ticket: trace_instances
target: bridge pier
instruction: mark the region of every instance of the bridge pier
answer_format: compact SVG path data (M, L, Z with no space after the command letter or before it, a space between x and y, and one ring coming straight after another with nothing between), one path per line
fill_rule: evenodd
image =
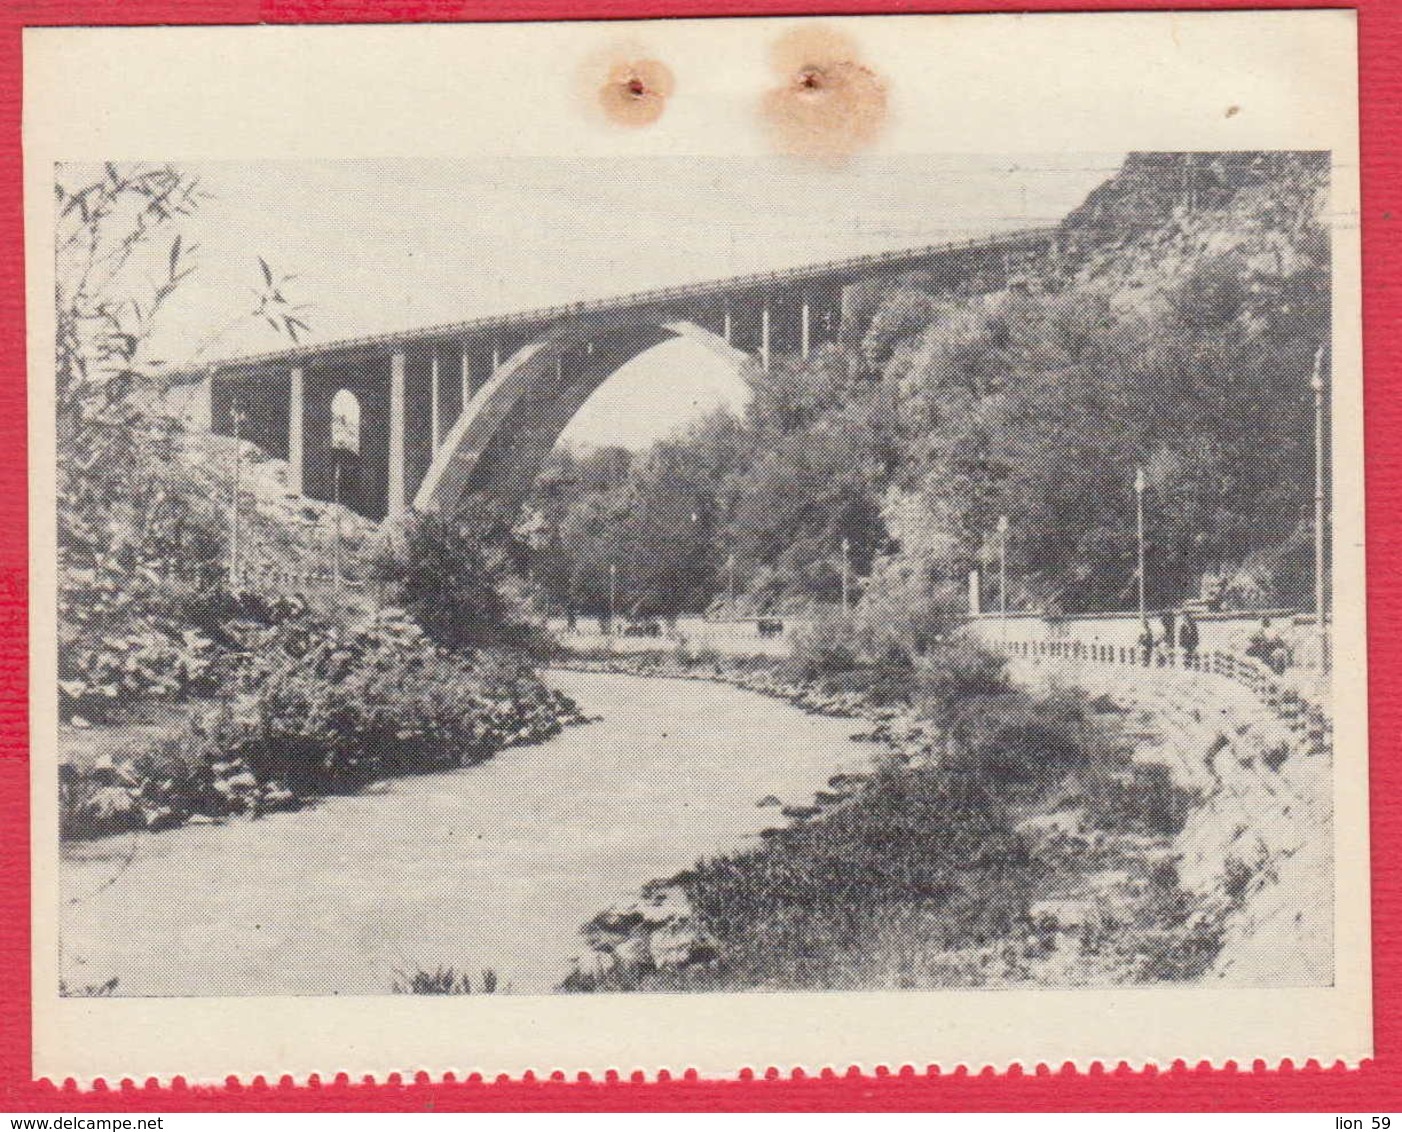
M763 370L767 372L770 368L771 352L771 315L767 300L762 307L761 332L761 360Z
M810 352L810 303L806 297L802 300L801 311L801 358L808 359Z
M434 346L430 362L430 396L431 400L430 419L431 453L435 454L441 442L441 408L440 404L441 394L440 357L438 348Z
M402 517L406 504L405 418L406 382L406 355L404 351L396 351L391 358L388 452L388 482L387 515L391 519Z
M472 396L471 371L470 344L465 342L461 345L461 399L462 411L465 412Z
M304 428L305 380L304 369L300 366L291 368L290 379L287 489L289 494L301 496L304 492L305 437Z

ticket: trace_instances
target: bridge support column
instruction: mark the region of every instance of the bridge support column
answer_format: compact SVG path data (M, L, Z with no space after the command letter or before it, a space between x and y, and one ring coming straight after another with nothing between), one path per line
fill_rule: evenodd
M461 401L463 413L465 412L472 395L470 349L468 344L464 343L461 348L461 382L462 396Z
M293 367L290 372L288 456L287 490L290 495L302 496L304 489L305 438L304 433L304 392L305 388L304 371L302 367Z
M723 336L724 340L727 344L731 344L733 335L732 330L732 315L730 309L727 307L724 312L723 327Z
M492 373L495 374L496 370L500 368L500 346L494 343L492 351Z
M801 309L801 356L806 360L810 353L810 335L811 325L810 304L805 297Z
M761 356L762 368L766 371L770 369L771 349L771 316L769 307L767 303L762 307L761 336Z
M442 438L440 399L441 395L440 364L439 351L436 346L431 354L430 379L431 411L430 416L432 445L431 450L431 458L436 456Z
M396 352L391 361L388 454L388 488L387 515L392 519L401 516L405 508L406 498L405 442L406 356L403 352Z

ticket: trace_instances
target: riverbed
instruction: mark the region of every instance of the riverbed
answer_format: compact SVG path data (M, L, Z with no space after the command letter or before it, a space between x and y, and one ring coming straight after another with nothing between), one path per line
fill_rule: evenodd
M850 740L854 721L806 715L787 703L719 683L552 671L546 677L602 721L570 729L544 744L509 749L477 767L381 782L353 796L332 797L300 812L64 845L61 866L61 971L69 986L99 985L115 977L119 996L388 994L397 972L448 967L476 974L488 967L516 993L548 993L587 950L578 933L583 922L653 878L670 876L703 857L756 842L761 829L784 823L771 799L803 805L835 773L867 769L873 748Z

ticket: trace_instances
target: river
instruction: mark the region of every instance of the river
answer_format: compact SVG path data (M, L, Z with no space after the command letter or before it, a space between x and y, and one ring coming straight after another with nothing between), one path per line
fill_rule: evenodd
M61 861L63 978L72 986L98 985L116 976L118 995L387 994L397 971L451 966L474 973L490 967L518 993L548 992L586 950L577 932L586 920L651 879L672 875L701 857L756 842L759 830L782 822L776 808L756 804L770 794L788 803L806 803L834 772L866 769L872 748L850 741L853 721L806 715L780 700L709 682L551 671L547 678L604 720L571 729L542 745L509 749L477 767L381 782L355 795L329 798L297 813L66 844Z

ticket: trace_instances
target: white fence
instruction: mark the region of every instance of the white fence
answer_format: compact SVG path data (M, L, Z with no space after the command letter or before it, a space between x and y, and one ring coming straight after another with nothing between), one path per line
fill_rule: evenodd
M1332 720L1325 702L1282 678L1258 660L1220 649L1190 652L1181 649L1155 648L1073 640L1010 640L1001 646L1012 655L1034 660L1050 660L1078 664L1101 664L1133 669L1174 669L1203 673L1229 680L1249 690L1302 740L1313 753L1327 753L1332 747Z

